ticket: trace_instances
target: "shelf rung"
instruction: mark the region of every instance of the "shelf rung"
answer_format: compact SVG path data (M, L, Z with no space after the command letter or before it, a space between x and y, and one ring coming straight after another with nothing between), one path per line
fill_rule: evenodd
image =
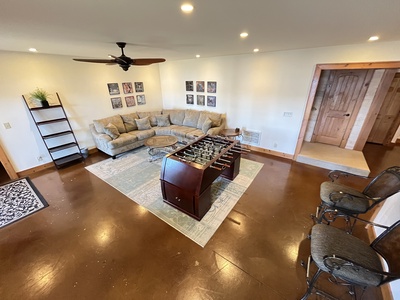
M72 142L65 144L54 147L48 149L48 151L52 153L58 151L64 150L75 146L78 147L77 143L73 142Z
M72 131L70 130L66 131L65 131L51 134L42 136L44 140L45 139L46 139L58 137L70 134L72 134Z
M57 118L59 119L54 119L38 122L35 124L40 125L44 125L54 123L67 121L67 118Z

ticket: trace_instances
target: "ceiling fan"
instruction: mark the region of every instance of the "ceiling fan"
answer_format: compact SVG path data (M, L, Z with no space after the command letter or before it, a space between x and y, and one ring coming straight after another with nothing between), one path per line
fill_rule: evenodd
M127 43L123 42L117 42L118 47L121 48L121 56L117 57L118 56L108 55L114 59L76 59L74 58L73 60L82 62L101 63L108 64L110 65L117 64L125 71L127 71L131 65L136 65L140 66L149 65L155 63L160 63L165 61L165 59L163 58L143 58L133 59L125 55L123 50Z

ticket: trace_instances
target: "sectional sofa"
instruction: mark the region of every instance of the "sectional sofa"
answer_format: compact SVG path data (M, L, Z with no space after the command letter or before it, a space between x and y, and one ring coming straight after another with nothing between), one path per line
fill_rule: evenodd
M96 120L89 125L96 147L101 151L115 158L117 155L144 145L145 140L155 135L172 135L177 137L179 142L189 142L205 134L217 135L225 128L226 120L226 116L219 113L186 109L166 109L166 110L143 112L137 112L121 115L116 115Z

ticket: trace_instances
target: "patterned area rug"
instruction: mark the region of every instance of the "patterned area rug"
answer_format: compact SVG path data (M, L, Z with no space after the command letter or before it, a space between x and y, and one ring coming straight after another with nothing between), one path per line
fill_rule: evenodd
M0 228L10 224L19 220L48 206L48 204L40 193L28 177L25 177L0 186Z
M145 147L141 147L119 157L114 160L110 158L85 168L115 188L135 202L142 206L180 232L201 246L204 247L237 202L246 190L261 169L264 164L241 158L240 174L232 181L226 179L221 177L215 180L211 187L212 201L212 206L208 213L199 222L169 205L163 202L160 183L161 159L149 163L149 156Z

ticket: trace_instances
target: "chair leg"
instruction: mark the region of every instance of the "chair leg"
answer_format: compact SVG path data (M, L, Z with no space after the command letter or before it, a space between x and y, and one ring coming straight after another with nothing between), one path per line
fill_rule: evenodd
M314 285L320 275L321 275L322 271L321 269L318 269L316 273L314 274L313 278L309 281L307 277L307 283L308 287L306 292L301 299L302 300L306 300L312 294L314 287ZM308 271L307 269L307 273L308 275Z

